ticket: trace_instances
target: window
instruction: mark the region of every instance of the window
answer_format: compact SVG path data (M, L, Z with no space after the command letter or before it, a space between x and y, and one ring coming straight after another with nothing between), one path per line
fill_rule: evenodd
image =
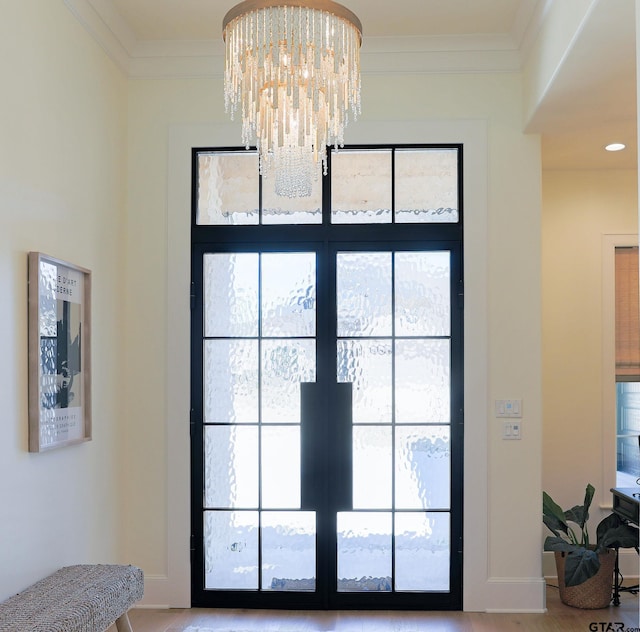
M633 486L640 474L640 367L639 268L638 247L615 247L615 361L616 383L616 437L617 469L616 484L619 488Z

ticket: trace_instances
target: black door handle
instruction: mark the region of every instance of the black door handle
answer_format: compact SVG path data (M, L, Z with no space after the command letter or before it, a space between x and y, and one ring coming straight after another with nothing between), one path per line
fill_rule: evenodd
M331 383L325 390L320 383L301 382L301 504L303 510L317 510L327 505L337 511L351 510L353 505L352 428L352 383Z

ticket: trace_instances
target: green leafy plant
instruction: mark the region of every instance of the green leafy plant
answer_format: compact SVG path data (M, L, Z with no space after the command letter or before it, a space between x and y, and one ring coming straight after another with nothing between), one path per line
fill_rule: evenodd
M577 586L596 574L600 567L599 554L611 548L635 548L638 552L638 529L622 520L617 514L613 513L604 518L597 526L595 542L591 542L587 528L588 512L596 489L589 483L586 488L583 504L564 511L552 499L547 493L543 491L543 522L555 536L548 536L544 543L544 551L561 551L567 553L565 565L565 587ZM569 523L573 523L577 528L572 528Z

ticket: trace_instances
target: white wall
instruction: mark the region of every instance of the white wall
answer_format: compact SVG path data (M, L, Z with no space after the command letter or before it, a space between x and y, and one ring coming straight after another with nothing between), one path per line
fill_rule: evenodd
M0 331L7 342L0 378L5 402L4 438L0 445L0 597L6 596L58 566L73 562L121 560L142 565L148 578L146 604L189 605L188 416L188 306L189 144L239 143L239 128L224 115L220 79L124 80L59 2L10 0L0 23L0 41L16 54L4 55L0 205L0 280L8 309L0 310ZM544 600L540 548L541 438L540 171L539 141L521 134L522 87L519 75L377 75L363 76L364 114L360 133L354 123L346 142L365 142L397 133L397 142L467 139L465 208L468 220L465 253L469 303L465 321L467 370L465 609L541 610ZM26 453L26 251L40 250L94 270L94 441L41 456ZM497 398L523 398L523 441L503 442L491 401ZM516 521L519 547L504 547L512 538Z
M0 74L3 78L0 117L0 328L4 360L0 365L0 392L3 405L0 447L0 601L62 565L89 562L114 562L120 559L121 485L120 427L124 418L122 320L124 265L121 240L124 205L124 154L126 147L126 81L63 5L49 0L10 0L2 3L0 26ZM27 251L40 251L91 269L93 276L93 442L40 454L27 453Z
M465 604L466 609L511 610L541 610L544 605L540 546L541 442L540 285L540 156L538 139L521 134L521 81L517 75L364 75L362 132L353 124L347 134L347 142L370 142L397 129L397 142L430 141L423 130L458 135L471 128L468 173L483 174L480 182L472 180L466 195L468 262L469 279L481 281L468 286L472 307L467 313L467 352L475 357L464 378L472 400L467 410L466 496L467 550L465 573L479 581L466 583ZM126 506L129 525L126 544L127 559L142 566L148 574L146 603L188 605L188 353L188 305L189 145L239 144L239 126L229 124L223 109L220 76L212 79L131 81L129 90L128 207L126 343L130 360L126 366L126 429L127 469ZM522 398L524 403L523 438L521 442L502 442L499 422L493 417L493 398ZM504 547L512 538L516 520L519 547Z
M587 482L597 487L590 522L591 536L595 537L595 525L611 510L610 488L615 485L615 397L603 389L604 384L614 389L613 364L608 375L603 367L603 345L605 308L603 288L612 284L612 278L603 279L603 261L607 255L605 248L612 248L610 235L638 235L637 171L558 171L543 171L542 255L543 391L543 487L564 509L582 503ZM623 574L634 577L638 575L637 556L634 551L622 551L621 558L624 563ZM556 575L552 554L545 554L545 575Z

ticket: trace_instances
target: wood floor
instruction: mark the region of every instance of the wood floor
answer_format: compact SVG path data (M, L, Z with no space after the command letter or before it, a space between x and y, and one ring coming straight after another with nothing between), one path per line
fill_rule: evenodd
M500 614L449 612L417 612L293 611L264 611L212 609L174 609L166 610L136 609L130 612L130 620L134 632L182 632L190 626L208 628L215 630L246 632L468 632L589 632L595 630L599 632L640 632L638 595L622 592L620 606L596 610L582 610L569 607L561 603L557 588L547 587L547 614Z

